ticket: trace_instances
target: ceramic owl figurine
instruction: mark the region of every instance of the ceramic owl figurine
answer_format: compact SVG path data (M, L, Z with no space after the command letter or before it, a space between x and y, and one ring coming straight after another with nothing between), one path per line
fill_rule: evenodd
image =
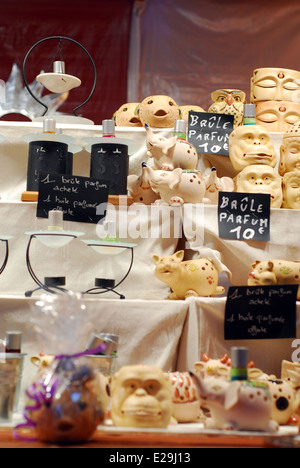
M242 125L243 121L243 115L244 105L246 101L246 95L243 91L235 89L218 89L211 93L211 97L213 102L209 108L207 112L225 114L234 116L234 127Z

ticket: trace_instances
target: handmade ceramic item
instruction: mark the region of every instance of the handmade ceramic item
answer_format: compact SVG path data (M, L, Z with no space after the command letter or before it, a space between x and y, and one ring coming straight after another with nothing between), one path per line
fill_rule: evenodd
M235 177L236 189L235 191L239 193L253 193L270 194L270 206L273 208L281 208L283 198L282 191L282 179L276 170L267 165L256 164L246 167Z
M189 112L206 112L201 106L195 105L184 105L179 107L181 114L181 119L185 120L188 125L189 122Z
M229 156L233 166L236 171L240 171L249 165L260 164L268 165L274 168L276 166L277 158L275 149L269 134L264 128L259 125L243 125L234 129L229 136Z
M258 101L288 101L299 102L300 82L300 72L295 70L282 68L258 68L253 71L253 75L251 79L251 102L255 103Z
M142 124L139 117L137 113L137 110L139 103L131 102L130 103L126 103L121 106L113 115L113 120L115 121L115 125L118 126L122 127L126 126L131 127L142 127Z
M282 208L293 209L300 209L300 170L297 171L289 172L283 175L282 184L283 199Z
M213 113L217 113L230 115L234 115L234 127L243 124L244 105L246 101L246 93L243 91L235 89L218 89L211 93L211 97L213 102L208 109L208 112Z
M230 192L234 192L235 185L233 179L229 177L225 176L221 178L218 177L216 168L213 167L208 175L204 176L206 190L205 193L205 203L214 205L218 204L219 194L220 191Z
M155 264L155 276L160 280L167 284L172 290L167 299L185 299L192 296L214 296L219 294L223 294L225 290L222 286L218 286L218 272L212 261L206 258L200 258L192 260L183 261L185 251L181 250L172 255L164 256L153 255L153 260Z
M155 134L149 126L145 124L146 134L147 157L153 158L154 168L161 170L172 170L179 167L179 168L192 170L196 169L198 161L198 156L196 148L190 143L185 140L180 139L176 136L169 138L167 138L159 134Z
M226 379L230 379L231 360L227 353L220 359L214 359L210 358L207 354L203 354L202 361L198 361L194 363L194 372L198 377L204 378L213 376L218 377L222 377Z
M300 102L280 101L264 101L255 103L256 109L256 123L264 128L269 132L285 132L289 130L294 124L294 123L300 119Z
M145 168L142 166L142 174L138 176L139 175L132 174L128 175L127 180L127 188L135 203L142 203L146 205L150 205L160 198L160 195L152 190L147 176L145 172Z
M198 171L185 171L180 168L177 168L172 171L167 171L155 170L143 162L143 167L145 167L147 176L150 184L154 192L159 193L161 199L154 202L157 204L180 205L187 203L200 203L203 201L205 193L205 182L201 175Z
M279 424L271 419L272 405L272 401L270 392L265 384L239 380L231 381L214 377L208 377L204 379L194 375L194 380L197 385L202 407L210 411L210 415L205 422L205 426L210 429L249 431L261 431L276 432Z
M279 379L269 380L266 383L271 394L272 402L272 407L271 418L276 421L280 425L294 425L297 423L297 419L295 417L296 409L296 393L291 384L287 381Z
M139 117L141 121L143 126L147 123L150 127L161 128L170 128L174 127L175 120L180 119L180 110L174 99L169 96L165 95L153 95L145 98L139 105L137 111Z
M279 174L283 176L285 173L300 170L300 120L298 120L289 130L284 133L281 146L280 147L280 157L278 169Z
M252 264L252 269L249 273L248 278L248 285L251 286L261 285L288 284L286 285L296 284L300 286L300 262L296 261L292 261L276 259L266 261L257 261ZM297 299L300 300L300 287L298 289Z
M172 415L178 423L183 423L198 422L204 419L203 413L200 407L200 400L199 400L196 387L188 372L171 372L167 374L170 380L172 389L172 404L173 408Z
M166 428L170 422L172 414L172 399L171 384L167 375L159 368L155 366L143 365L130 365L121 367L113 376L111 386L111 418L115 426L149 428Z

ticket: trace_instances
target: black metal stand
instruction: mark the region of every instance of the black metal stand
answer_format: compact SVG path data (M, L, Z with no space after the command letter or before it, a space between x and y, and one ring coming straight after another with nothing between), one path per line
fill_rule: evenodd
M30 249L33 239L39 236L48 236L52 235L50 230L49 233L45 233L33 234L30 237L27 248L26 253L26 262L28 270L31 276L34 281L39 287L30 291L26 291L25 294L26 297L31 297L33 293L39 290L43 290L51 294L60 293L66 293L69 291L61 286L65 285L65 277L45 277L43 282L36 276L31 265L30 258ZM58 234L62 236L75 238L75 236L70 234Z
M0 237L0 241L4 242L5 244L5 257L1 267L0 268L0 275L1 275L6 267L8 260L9 255L9 251L8 240L6 239L1 239Z
M82 294L102 294L108 292L112 292L119 296L121 299L125 299L125 296L117 292L116 288L126 279L130 272L133 264L133 247L125 246L121 248L125 248L131 251L131 255L129 267L126 273L122 279L115 285L115 280L112 279L96 278L95 283L95 288L91 288ZM90 246L99 246L102 244L97 242L97 245L92 243L86 245ZM120 246L114 246L113 244L109 247L116 248L120 248ZM107 243L102 245L107 246Z

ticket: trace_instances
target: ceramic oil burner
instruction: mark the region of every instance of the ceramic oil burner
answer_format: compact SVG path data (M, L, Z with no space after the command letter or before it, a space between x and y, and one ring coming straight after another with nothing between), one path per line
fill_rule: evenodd
M221 178L218 177L216 168L212 167L211 172L204 177L206 190L205 193L204 200L206 204L210 204L214 205L218 204L219 194L220 191L230 192L234 192L235 185L233 179L229 177L225 176Z
M185 106L180 106L181 119L185 120L188 126L189 120L189 112L206 112L201 106L195 105L183 105Z
M115 125L121 127L142 127L142 124L139 117L137 113L137 109L139 105L139 103L135 103L134 101L133 103L129 102L131 103L126 103L121 106L113 115L113 120L115 121Z
M199 422L205 419L200 406L200 402L195 384L191 378L189 372L171 372L167 374L170 380L172 388L172 396L173 410L172 415L178 423L182 423Z
M300 119L300 101L293 102L287 101L263 101L255 103L256 109L256 123L264 128L269 132L285 132L289 130L294 124L294 123Z
M138 116L143 126L147 123L150 127L159 128L170 128L174 127L175 120L180 119L180 110L174 99L169 96L163 95L153 95L145 98L139 105L137 110Z
M246 93L243 91L235 89L218 89L211 93L212 103L209 108L207 112L213 113L217 113L230 115L234 115L234 127L242 125L243 121L244 109L244 105L246 101Z
M155 366L143 365L128 365L120 368L113 376L111 386L111 418L115 426L147 428L166 428L170 422L172 415L172 399L171 384L167 375L159 368Z
M281 146L280 147L280 157L278 169L279 174L282 176L287 172L298 171L300 170L300 120L298 120L288 131L284 133Z
M283 199L282 208L293 209L300 209L300 170L297 171L289 172L283 175L282 184Z
M202 357L202 361L198 361L194 363L194 372L198 377L204 378L213 376L218 377L222 377L226 379L230 379L231 360L227 353L220 359L213 359L209 357L205 352Z
M288 285L295 284L300 285L300 262L289 261L285 260L273 259L275 260L263 261L257 261L252 264L252 268L248 276L248 285L251 286L259 285L288 284ZM300 288L298 288L297 300L300 300Z
M154 168L161 170L172 170L178 167L184 169L192 170L196 169L198 161L198 156L196 148L190 143L183 139L179 139L175 136L167 138L153 132L151 128L145 124L146 134L147 157L153 158Z
M172 292L167 299L185 299L192 296L213 296L224 293L224 288L218 285L218 272L211 259L201 258L191 260L183 261L184 251L182 250L172 255L164 256L153 255L153 260L155 264L155 276L160 280L165 283L171 288Z
M194 375L194 380L197 384L202 408L209 410L210 415L205 422L205 426L210 429L250 431L261 431L276 432L279 424L271 419L272 405L272 401L270 393L266 385L259 383L237 380L233 381L212 377L202 378Z
M158 193L161 199L156 201L157 204L180 205L187 203L200 203L203 201L205 193L205 182L201 175L198 171L185 171L180 168L177 168L172 171L155 170L151 167L143 163L143 167L145 167L147 176L150 184L154 192Z
M249 165L260 164L268 165L274 168L276 166L277 158L276 152L268 131L259 125L243 125L234 129L229 136L229 157L234 169L240 171Z
M269 380L265 383L269 386L268 387L271 394L272 402L272 407L271 418L276 421L280 425L297 425L297 419L295 416L297 400L296 397L296 393L291 384L287 381L279 379L275 380Z
M160 195L152 190L147 176L145 172L145 168L143 166L141 175L130 174L127 178L127 188L135 203L142 203L146 205L150 205L160 198Z
M250 99L254 104L258 101L290 101L299 102L300 80L300 72L295 70L282 68L259 68L254 70L251 80L251 95Z
M241 193L253 193L270 194L270 206L273 208L280 208L283 200L282 187L282 181L281 177L275 169L267 165L256 164L246 167L235 177L236 189L235 191Z

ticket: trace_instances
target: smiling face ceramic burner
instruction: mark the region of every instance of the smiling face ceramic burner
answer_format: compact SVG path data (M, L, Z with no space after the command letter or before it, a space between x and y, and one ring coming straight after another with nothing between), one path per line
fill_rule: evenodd
M300 120L298 120L288 131L284 133L281 146L280 147L280 159L278 169L279 174L283 175L288 172L299 171L300 169Z
M248 125L246 126L240 126L234 129L234 130L229 137L229 154L232 165L236 171L240 171L249 165L262 164L270 166L274 168L276 166L277 158L275 148L267 131L262 127L258 125Z
M290 209L300 209L300 171L295 171L287 173L283 176L283 200L282 207Z

